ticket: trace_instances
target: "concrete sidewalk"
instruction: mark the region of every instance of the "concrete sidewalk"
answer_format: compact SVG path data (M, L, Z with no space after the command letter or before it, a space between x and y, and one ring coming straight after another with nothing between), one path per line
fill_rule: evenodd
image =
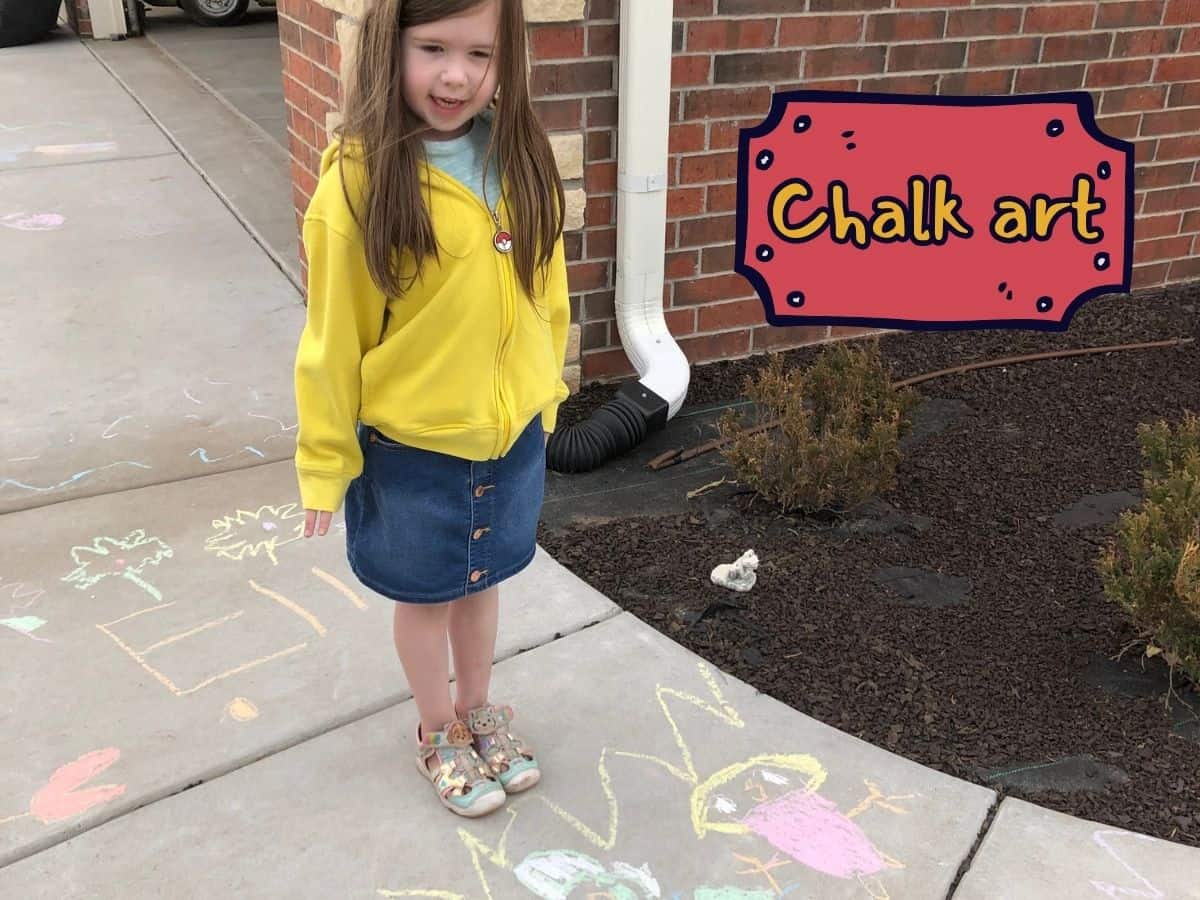
M61 36L42 46L0 51L0 261L5 367L0 386L0 716L0 897L223 898L227 897L666 898L763 900L783 894L817 898L1200 898L1200 852L1011 800L895 756L809 718L722 673L619 608L545 555L505 587L492 698L516 708L515 728L539 750L543 782L482 821L459 819L442 808L411 762L416 710L390 640L391 603L359 585L345 563L341 516L327 538L303 541L291 459L295 441L290 362L304 314L290 282L87 46ZM610 486L580 481L581 489L557 488L551 512L565 522Z

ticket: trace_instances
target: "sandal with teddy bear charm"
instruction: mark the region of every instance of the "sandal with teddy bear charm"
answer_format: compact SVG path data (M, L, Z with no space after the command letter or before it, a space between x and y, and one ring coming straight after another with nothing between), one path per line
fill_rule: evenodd
M472 709L463 718L471 732L475 749L489 767L507 793L516 793L530 788L540 780L540 769L532 747L525 741L511 733L507 727L515 714L511 705L493 705L489 704Z

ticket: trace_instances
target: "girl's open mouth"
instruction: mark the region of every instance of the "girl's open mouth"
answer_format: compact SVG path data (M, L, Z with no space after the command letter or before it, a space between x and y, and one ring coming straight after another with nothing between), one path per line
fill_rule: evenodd
M463 105L466 101L460 101L448 100L434 96L433 99L434 104L442 109L451 110L457 109Z

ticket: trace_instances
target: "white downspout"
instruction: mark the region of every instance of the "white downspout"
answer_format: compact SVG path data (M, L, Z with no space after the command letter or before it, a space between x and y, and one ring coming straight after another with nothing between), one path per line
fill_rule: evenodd
M640 383L669 404L668 417L673 417L682 405L690 379L689 363L667 328L662 302L664 280L673 15L673 0L620 0L617 243L615 306L618 330L622 346L639 375Z
M125 15L125 10L122 0L89 0L88 6L94 39L98 40L123 38L127 36L128 32Z

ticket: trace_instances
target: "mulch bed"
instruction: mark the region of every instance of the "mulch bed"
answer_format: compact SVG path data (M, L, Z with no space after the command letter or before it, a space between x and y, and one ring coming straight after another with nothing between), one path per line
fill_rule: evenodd
M1142 461L1136 439L1137 423L1200 412L1199 342L1174 348L1129 351L1013 365L936 378L915 388L926 401L905 444L896 487L854 514L836 520L784 515L738 485L724 485L691 501L694 511L555 531L543 527L538 539L557 560L630 612L715 665L809 716L927 766L1066 813L1200 848L1200 692L1176 673L1175 698L1166 709L1167 666L1137 646L1112 660L1140 636L1124 611L1105 599L1094 563L1119 510L1140 497ZM1085 303L1065 334L995 330L896 333L883 336L880 346L894 380L974 361L1049 350L1200 336L1200 282ZM744 395L744 377L766 363L762 357L693 367L688 407L733 401ZM712 585L708 573L751 547L761 560L754 590L737 593ZM616 385L590 386L564 404L560 422L577 422L614 395ZM817 347L782 353L788 365L808 364Z

